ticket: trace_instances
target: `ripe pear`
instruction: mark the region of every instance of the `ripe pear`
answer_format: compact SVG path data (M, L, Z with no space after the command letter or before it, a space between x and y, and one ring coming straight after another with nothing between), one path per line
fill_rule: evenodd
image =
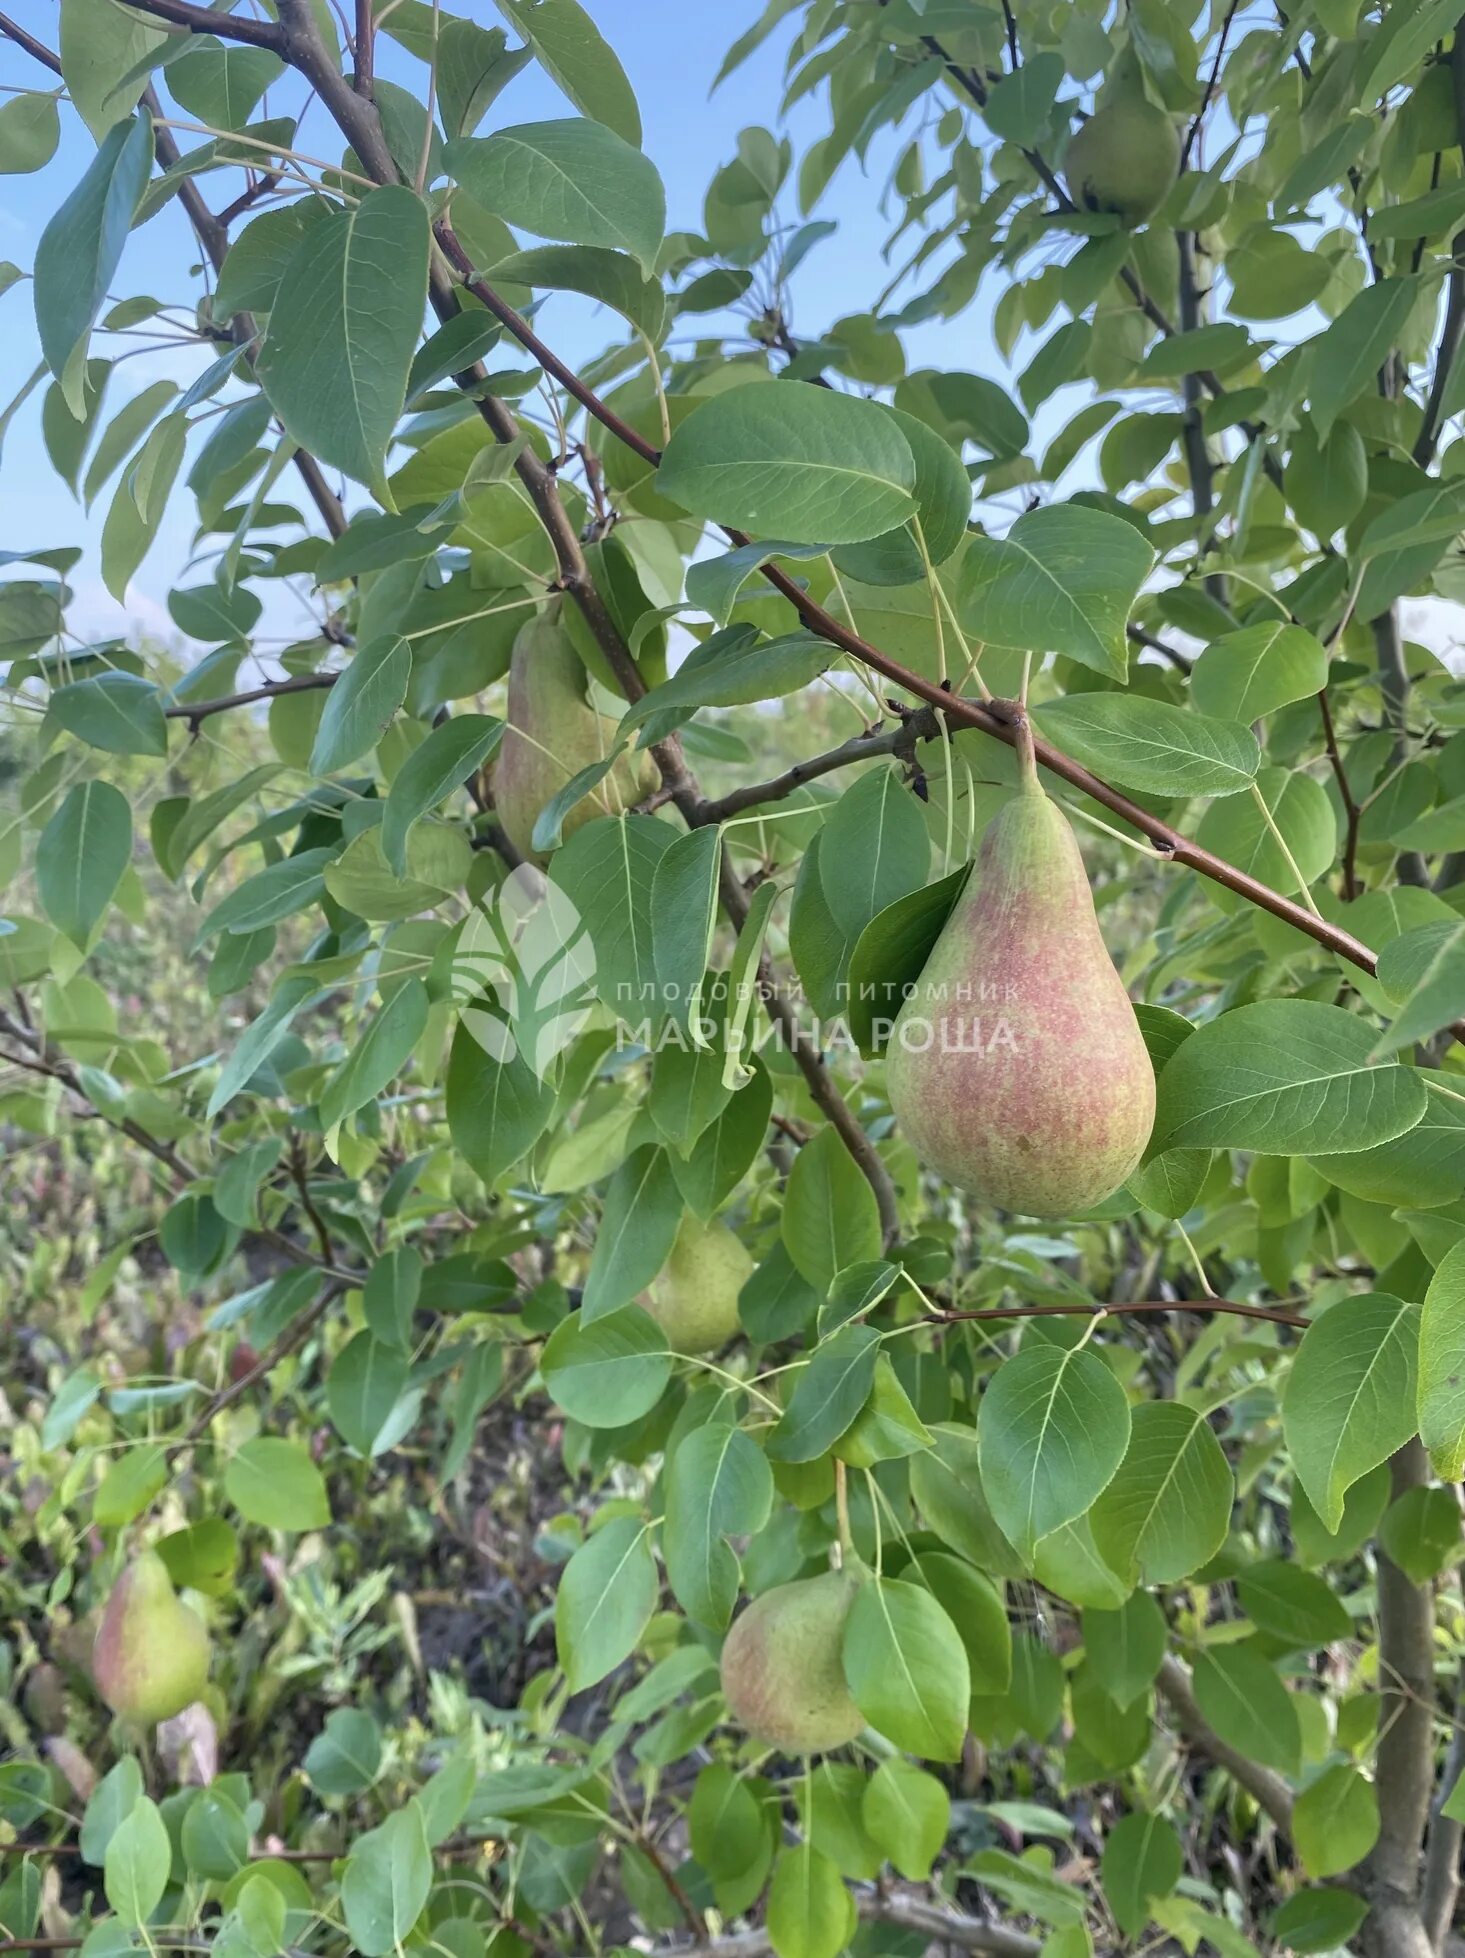
M207 1685L210 1657L209 1633L199 1615L178 1599L164 1561L152 1550L136 1555L113 1587L101 1617L92 1651L92 1673L101 1695L113 1712L148 1727L175 1715L201 1697Z
M1064 158L1064 172L1072 200L1081 208L1115 213L1126 228L1133 228L1152 217L1164 201L1179 174L1181 155L1180 137L1170 116L1147 97L1137 62L1126 55L1094 113L1071 139Z
M610 753L616 743L616 721L598 712L586 698L587 673L560 618L560 600L555 600L521 629L515 640L509 667L506 726L493 771L494 803L506 837L525 859L543 868L549 857L533 848L534 823L545 805L573 776ZM566 814L561 833L566 836L594 817L641 800L655 788L659 776L649 754L626 753L602 782Z
M778 1586L759 1596L731 1627L721 1655L721 1682L731 1715L755 1738L788 1754L810 1754L836 1748L854 1740L866 1724L846 1685L841 1654L845 1625L861 1579L844 1569Z
M704 1225L689 1213L683 1220L664 1267L647 1291L645 1307L663 1328L674 1351L685 1354L712 1352L728 1343L740 1330L737 1298L755 1268L754 1260L732 1230L719 1220Z
M1142 1158L1154 1122L1154 1074L1134 1010L1101 936L1080 851L1072 829L1039 785L1026 720L1018 726L1021 785L984 832L977 863L892 1031L886 1062L887 1092L898 1122L922 1162L965 1191L1005 1210L1040 1217L1068 1216L1092 1208L1127 1180Z

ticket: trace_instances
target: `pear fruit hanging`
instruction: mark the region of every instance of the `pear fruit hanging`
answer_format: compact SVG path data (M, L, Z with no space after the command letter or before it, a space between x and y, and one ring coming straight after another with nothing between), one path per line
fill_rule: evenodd
M719 1219L704 1225L689 1213L679 1228L666 1264L648 1288L645 1307L663 1328L674 1351L693 1355L714 1351L728 1343L740 1330L738 1303L740 1291L755 1269L754 1261L734 1232Z
M1006 1211L1045 1218L1070 1216L1094 1207L1125 1182L1139 1164L1154 1124L1155 1090L1152 1066L1133 1008L1101 936L1085 869L1072 828L1039 784L1026 716L1016 726L1022 785L984 831L977 863L892 1030L885 1069L889 1100L903 1132L924 1164L968 1193Z
M514 642L509 671L504 735L493 769L494 804L504 833L521 856L542 868L549 858L533 845L534 824L547 803L573 776L609 755L616 745L617 722L599 713L587 698L587 673L560 618L561 600L557 598L520 630ZM635 803L654 790L659 776L649 754L627 754L618 759L608 778L601 781L564 816L563 837L594 818Z
M208 1631L199 1615L178 1599L166 1565L155 1551L143 1551L133 1558L110 1592L95 1638L92 1655L93 1678L111 1711L144 1727L172 1717L202 1696L208 1680L210 1646Z
M1144 223L1158 211L1178 177L1181 157L1180 140L1173 120L1145 94L1142 73L1132 51L1125 51L1094 112L1070 141L1062 163L1069 192L1078 208L1114 213L1127 229Z
M777 1586L758 1597L734 1623L723 1645L720 1677L730 1713L751 1736L790 1755L823 1752L850 1743L867 1725L844 1681L842 1651L845 1624L862 1580L855 1573L845 1569Z

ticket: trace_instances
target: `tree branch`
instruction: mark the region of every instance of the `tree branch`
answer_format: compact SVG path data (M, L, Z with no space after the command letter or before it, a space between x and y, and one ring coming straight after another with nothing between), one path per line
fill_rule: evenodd
M699 815L703 823L721 822L759 804L783 799L808 782L852 764L892 753L911 760L918 741L938 739L941 725L933 709L923 709L904 717L894 728L852 737L835 749L793 765L767 782L744 785L720 798L702 803Z
M1460 1858L1464 1832L1461 1823L1443 1815L1443 1807L1465 1769L1465 1665L1461 1667L1456 1695L1455 1722L1431 1815L1420 1906L1426 1932L1436 1950L1442 1952L1453 1920L1460 1886Z
M969 1321L1004 1321L1052 1316L1115 1317L1177 1313L1228 1315L1304 1329L1313 1323L1306 1316L1280 1309L1224 1299L1209 1298L1194 1300L1151 1300L1118 1302L1110 1304L1057 1304L941 1310L928 1316L930 1323L938 1325Z
M355 16L356 24L354 42L354 74L353 83L356 93L369 100L374 100L374 48L375 20L372 0L356 0Z
M280 53L282 40L280 29L273 22L261 21L249 16L223 13L182 0L128 0L135 10L195 33L211 35Z
M0 14L0 32L19 46L59 77L62 73L60 59L25 29L5 15Z
M1379 1641L1380 1732L1375 1777L1381 1834L1365 1866L1365 1882L1374 1906L1368 1941L1380 1958L1408 1958L1424 1936L1419 1913L1420 1863L1434 1780L1433 1714L1435 1693L1433 1663L1433 1600L1430 1586L1414 1583L1379 1546L1376 1551ZM1431 1470L1422 1444L1415 1438L1396 1453L1390 1463L1393 1499L1429 1483Z
M1196 1701L1190 1674L1180 1662L1169 1655L1162 1662L1156 1683L1159 1692L1174 1712L1181 1731L1191 1744L1228 1772L1239 1785L1247 1790L1287 1837L1291 1835L1293 1796L1283 1777L1260 1765L1219 1737L1206 1720Z
M338 672L292 676L284 680L263 683L258 687L200 702L179 704L164 710L164 718L185 720L194 730L204 720L214 715L257 702L297 693L330 688L341 677Z

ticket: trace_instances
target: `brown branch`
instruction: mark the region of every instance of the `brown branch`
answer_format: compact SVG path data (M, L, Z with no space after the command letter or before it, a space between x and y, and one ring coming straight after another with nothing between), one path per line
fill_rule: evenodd
M1416 1948L1428 1950L1419 1913L1420 1863L1433 1788L1434 1620L1432 1589L1409 1578L1379 1546L1376 1557L1380 1714L1375 1778L1380 1822L1379 1838L1365 1866L1365 1883L1374 1906L1369 1933L1370 1947L1382 1958L1406 1958ZM1429 1461L1417 1437L1400 1449L1390 1461L1393 1499L1430 1483Z
M855 763L893 753L910 760L919 741L939 739L940 724L933 710L923 709L906 716L892 729L852 737L835 749L795 764L767 782L744 785L713 801L704 801L699 812L702 823L722 822L764 802L781 800L814 779Z
M239 1399L301 1345L332 1304L348 1288L341 1279L331 1279L314 1302L300 1313L281 1333L261 1357L236 1380L216 1393L180 1438L167 1445L181 1448L190 1446L206 1434L214 1419L229 1406Z
M928 1316L928 1322L937 1325L970 1321L1001 1321L1051 1316L1116 1317L1184 1312L1235 1316L1303 1329L1312 1323L1307 1317L1280 1309L1224 1299L1209 1298L1193 1300L1149 1300L1103 1304L1053 1304L971 1309L943 1309Z
M71 1065L54 1055L40 1036L4 1010L0 1008L0 1033L20 1043L27 1051L22 1055L0 1053L0 1061L58 1081L90 1108L97 1106L86 1093ZM98 1109L103 1120L133 1141L169 1169L181 1187L193 1182L195 1173L179 1155L173 1145L163 1142L130 1117L115 1120Z
M59 77L62 73L59 58L25 29L5 15L0 14L0 33L13 41Z
M282 37L279 29L273 22L261 21L249 16L223 13L192 4L187 0L130 0L136 10L194 33L211 35L280 53Z
M354 59L353 85L357 94L368 100L374 100L374 50L375 20L372 0L356 0L355 18L356 24L353 53Z
M297 675L281 681L262 683L259 687L200 702L176 705L164 710L164 718L186 720L194 730L204 720L218 713L286 695L332 687L341 676L338 672Z
M1131 641L1158 653L1179 672L1188 675L1192 670L1193 662L1188 656L1147 629L1130 622L1126 627L1126 635Z
M1346 836L1343 860L1343 898L1350 903L1358 894L1356 863L1361 817L1361 811L1349 783L1339 749L1326 686L1317 696L1324 732L1326 750L1346 816Z
M1196 1700L1190 1674L1180 1662L1169 1655L1163 1660L1156 1682L1157 1688L1172 1710L1182 1733L1192 1745L1229 1773L1235 1781L1251 1795L1285 1835L1291 1836L1293 1795L1285 1780L1220 1738L1205 1719Z
M1428 468L1435 457L1443 420L1442 407L1446 386L1465 334L1465 229L1455 235L1451 248L1451 265L1447 280L1446 306L1423 420L1413 450L1413 459L1421 468ZM1465 56L1462 52L1460 33L1457 29L1455 50L1448 64L1457 138L1465 143Z
M333 1259L333 1249L329 1233L310 1194L302 1140L299 1131L291 1131L289 1161L289 1172L297 1192L300 1204L316 1235L323 1261L329 1265Z
M1222 24L1219 40L1201 103L1187 131L1181 150L1180 169L1182 173L1187 166L1192 149L1215 93L1230 31L1238 6L1238 0L1231 0Z

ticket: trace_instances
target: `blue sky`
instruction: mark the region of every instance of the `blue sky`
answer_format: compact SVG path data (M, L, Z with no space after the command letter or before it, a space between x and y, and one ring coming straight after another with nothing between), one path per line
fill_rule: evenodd
M756 122L777 130L786 54L797 15L709 98L710 88L730 42L755 16L758 0L718 9L675 0L590 0L590 10L616 48L640 102L646 148L667 183L669 228L699 229L703 191L717 166L734 155L738 130ZM87 518L56 478L40 441L40 389L10 428L0 466L0 530L8 547L87 543L87 557L75 572L74 627L89 636L120 629L125 618L100 585L95 549L110 490ZM795 327L809 338L845 313L866 309L891 275L880 253L890 227L877 204L897 146L888 133L871 150L869 176L847 159L814 214L838 221L838 233L815 250L795 281ZM63 105L63 142L51 165L33 176L0 178L0 254L29 270L44 222L88 164L94 145L79 119ZM198 254L176 201L132 237L113 291L185 301L194 289L185 272ZM174 636L162 604L190 555L193 499L177 492L163 531L134 581L128 605L134 624ZM906 335L909 362L996 371L984 303L953 325L927 324ZM573 298L554 298L544 316L548 337L569 359L580 360L603 347L619 329ZM483 128L573 114L565 98L533 63L498 98ZM0 300L9 382L0 387L6 399L39 358L27 284L18 284ZM164 376L185 380L203 359L171 352L140 354L117 369L106 404L109 416L143 386ZM796 158L829 126L826 103L805 98L787 120ZM15 46L0 40L0 79L9 85L48 87L53 79ZM50 0L12 0L12 16L50 46L57 44L57 10ZM335 157L342 147L317 106L296 138L302 151ZM385 42L379 68L407 84L420 86L423 69ZM198 179L216 208L240 187L237 172ZM488 26L500 18L485 0L458 7ZM799 216L789 187L780 214L791 223Z

